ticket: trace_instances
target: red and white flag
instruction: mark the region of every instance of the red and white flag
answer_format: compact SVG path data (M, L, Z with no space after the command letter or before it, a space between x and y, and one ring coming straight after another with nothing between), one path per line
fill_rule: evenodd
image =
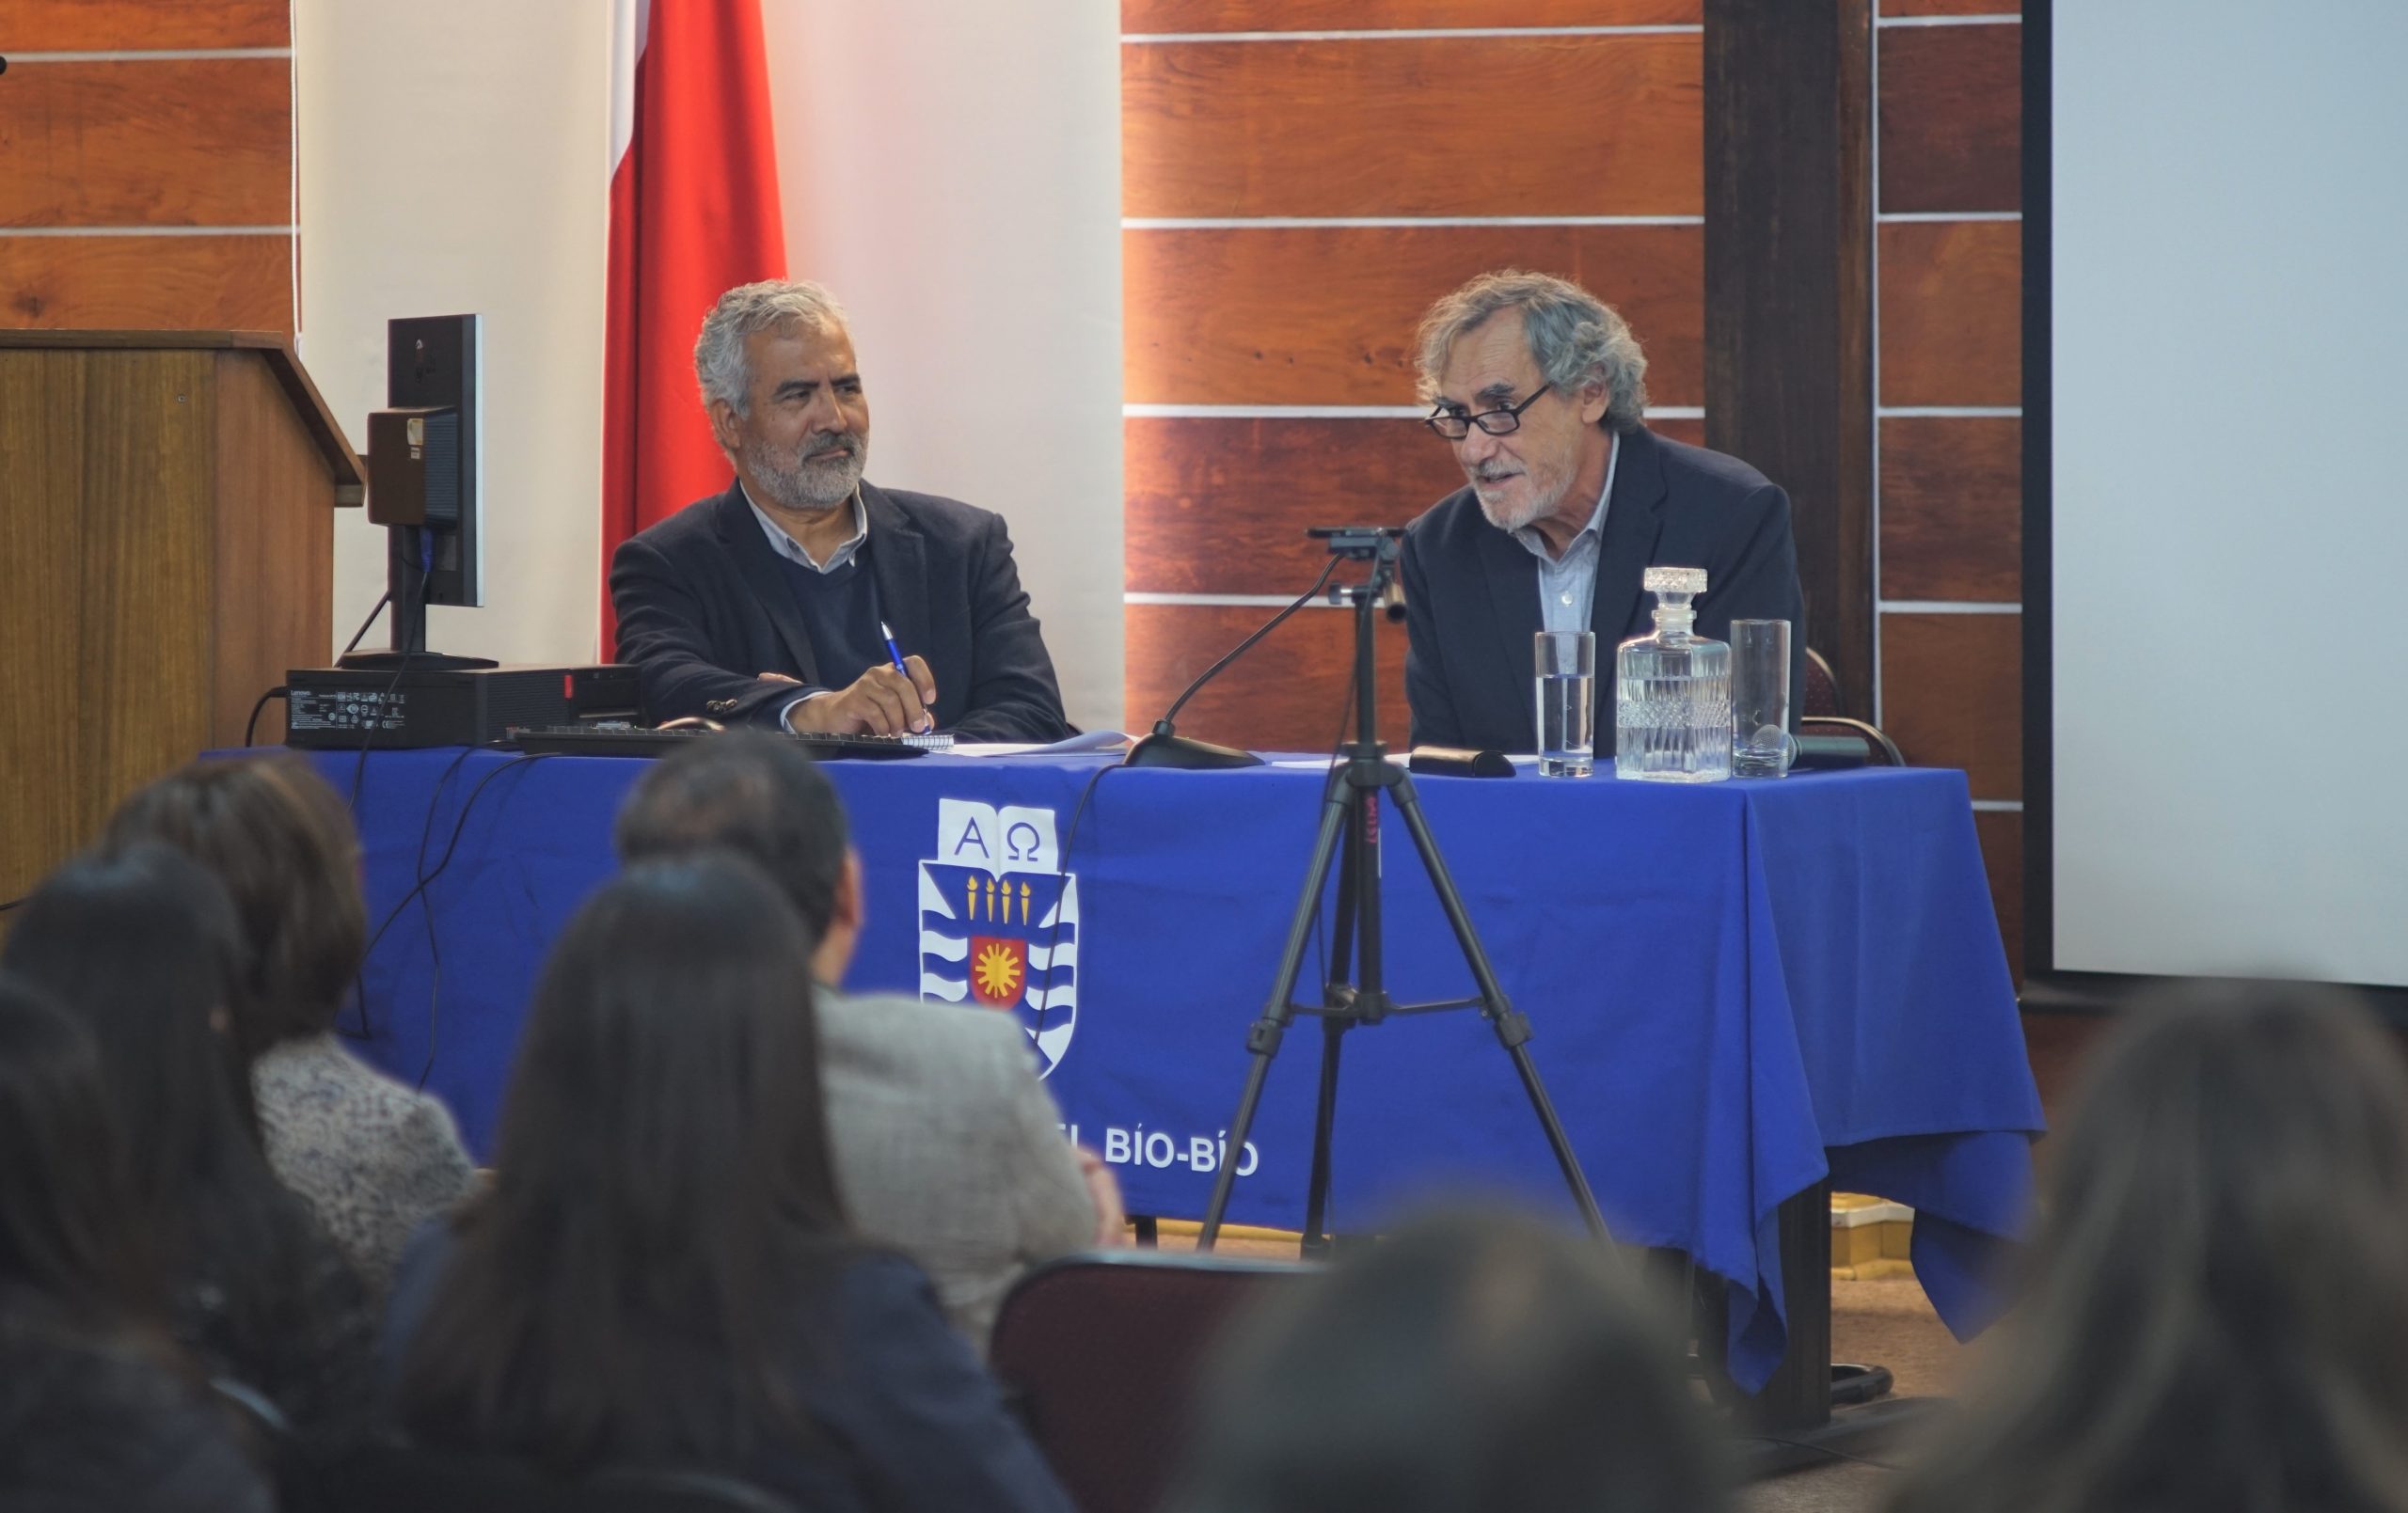
M614 23L603 476L603 573L618 543L697 498L724 488L729 467L711 436L693 376L692 353L701 322L717 297L731 286L784 274L784 255L764 39L758 0L617 0ZM602 649L609 656L616 635L605 586Z

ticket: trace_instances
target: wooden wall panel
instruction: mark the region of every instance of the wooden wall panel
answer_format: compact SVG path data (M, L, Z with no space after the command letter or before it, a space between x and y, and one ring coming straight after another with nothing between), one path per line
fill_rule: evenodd
M1964 768L1976 799L2021 798L2020 615L2010 613L1893 613L1881 616L1882 723L1912 764Z
M1465 483L1450 449L1415 421L1404 419L1147 418L1124 421L1127 458L1126 587L1138 591L1196 593L1300 593L1326 560L1323 548L1302 533L1307 527L1354 523L1402 525ZM1703 421L1674 418L1651 421L1651 428L1673 439L1700 444Z
M1334 742L1351 690L1353 615L1324 607L1300 611L1196 697L1177 721L1180 733L1259 750L1326 751ZM1268 607L1132 606L1125 610L1127 641L1126 723L1133 732L1147 730L1192 679L1275 612ZM1393 751L1406 749L1409 726L1402 682L1406 632L1402 624L1381 624L1377 645L1382 678L1380 719L1383 737Z
M1307 30L1370 30L1411 28L1665 24L1700 23L1703 0L1517 0L1509 18L1500 18L1497 0L1121 0L1122 31L1129 34L1177 34L1225 31Z
M1415 326L1430 303L1479 272L1518 265L1574 278L1621 310L1648 352L1650 400L1665 405L1696 406L1703 399L1703 231L1701 227L1545 226L1286 229L1124 232L1124 399L1133 403L1307 404L1408 404L1416 401L1411 348Z
M118 236L0 236L0 323L25 328L175 328L291 331L293 312L291 236L274 235Z
M1884 28L1879 33L1879 209L1885 213L2014 211L2020 207L2020 25L2016 24Z
M2013 977L2020 987L2024 976L2023 930L2022 812L1992 811L1976 812L1974 819L2003 942Z
M1878 229L1881 404L1892 406L2017 406L2021 402L2020 226L2017 221L1883 223Z
M1132 591L1202 593L1301 593L1327 560L1323 547L1302 534L1310 526L1355 524L1402 525L1465 482L1450 448L1415 421L1400 419L1133 418L1125 421L1127 587Z
M2016 602L2020 591L2021 420L2011 418L1905 417L1880 420L1880 593L1887 599Z
M1132 217L1690 215L1702 212L1701 45L1695 33L1562 37L1430 37L1366 42L1188 42L1124 47L1122 62L1123 213ZM1543 102L1547 129L1499 133L1495 112L1499 100Z
M7 110L0 113L0 159L11 166L0 179L0 227L281 225L290 223L291 66L282 58L31 64L10 70L6 81Z
M67 51L162 50L284 47L290 44L290 0L9 0L0 36L0 53Z

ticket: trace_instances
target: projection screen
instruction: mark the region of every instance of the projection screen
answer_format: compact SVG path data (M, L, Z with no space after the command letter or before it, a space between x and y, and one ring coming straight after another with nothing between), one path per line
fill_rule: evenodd
M2322 0L2293 7L2238 0L2057 0L2026 8L2026 913L2033 975L2284 976L2395 987L2408 983L2408 5L2399 0Z

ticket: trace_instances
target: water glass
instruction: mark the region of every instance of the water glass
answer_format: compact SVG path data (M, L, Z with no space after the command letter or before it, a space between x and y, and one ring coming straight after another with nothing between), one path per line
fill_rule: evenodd
M1539 631L1535 637L1535 682L1539 769L1543 776L1588 777L1593 770L1596 637L1589 631Z
M1795 742L1789 732L1790 623L1779 620L1735 620L1731 623L1733 740L1732 776L1741 778L1781 777L1795 758Z

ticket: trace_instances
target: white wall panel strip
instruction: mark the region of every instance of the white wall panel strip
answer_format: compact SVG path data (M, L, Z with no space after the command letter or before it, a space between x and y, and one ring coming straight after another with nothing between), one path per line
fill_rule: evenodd
M2022 19L2020 13L1988 13L1973 15L1914 16L1880 17L1875 24L1881 28L2015 24L2020 24Z
M53 63L136 62L289 58L295 55L292 47L274 48L76 51L9 53L5 55L9 67Z
M1229 43L1502 38L1553 38L1702 34L1703 27L1697 24L1539 27L1404 28L1363 30L1278 31L1125 34L1119 39L1129 45L1177 43Z
M0 228L0 237L166 236L229 236L237 235L289 236L300 229L296 225L276 226L71 226L29 228Z
M1255 418L1286 419L1346 418L1375 419L1420 419L1429 414L1427 407L1413 405L1275 405L1125 403L1120 408L1126 418ZM1650 405L1646 415L1653 419L1702 419L1705 414L1702 406Z
M1123 230L1164 230L1475 227L1521 227L1703 226L1703 215L1608 215L1600 216L1386 217L1322 217L1124 218L1121 223Z

